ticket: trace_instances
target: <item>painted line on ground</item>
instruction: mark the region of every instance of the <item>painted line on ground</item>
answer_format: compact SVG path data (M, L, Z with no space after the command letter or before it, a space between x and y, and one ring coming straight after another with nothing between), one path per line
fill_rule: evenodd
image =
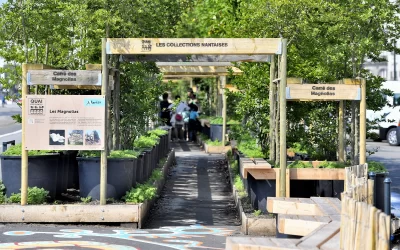
M0 135L0 138L7 137L8 136L17 134L22 132L22 130L20 130L6 134Z

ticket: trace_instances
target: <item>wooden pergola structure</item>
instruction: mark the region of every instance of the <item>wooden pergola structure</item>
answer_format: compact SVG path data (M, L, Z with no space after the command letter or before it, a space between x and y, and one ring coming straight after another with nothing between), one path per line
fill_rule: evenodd
M286 173L286 99L285 99L287 51L287 40L279 38L106 38L102 39L102 72L103 76L102 89L102 94L108 96L108 78L107 55L120 55L121 61L150 61L164 63L171 62L175 62L175 65L165 65L172 73L167 76L193 76L193 74L187 74L188 68L178 64L181 63L208 63L208 65L191 66L204 73L199 75L224 73L210 63L253 62L273 62L276 54L279 58L279 62L278 69L280 81L280 136L280 166L283 173ZM106 159L107 155L107 150L103 150L101 154L100 204L106 204L107 163ZM285 195L285 177L282 173L281 177L281 193ZM226 76L221 76L221 85L225 87L226 81ZM106 126L105 131L109 131ZM105 138L109 138L106 134Z

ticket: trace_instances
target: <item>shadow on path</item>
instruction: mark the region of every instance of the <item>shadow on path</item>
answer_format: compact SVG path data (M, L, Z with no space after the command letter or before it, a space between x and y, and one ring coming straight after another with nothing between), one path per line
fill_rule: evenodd
M195 224L199 224L209 226L238 226L238 221L230 187L226 173L227 169L223 155L209 155L201 152L199 147L191 143L181 142L172 144L176 151L176 165L170 172L163 190L159 198L149 216L146 228L157 228L167 226L186 226Z

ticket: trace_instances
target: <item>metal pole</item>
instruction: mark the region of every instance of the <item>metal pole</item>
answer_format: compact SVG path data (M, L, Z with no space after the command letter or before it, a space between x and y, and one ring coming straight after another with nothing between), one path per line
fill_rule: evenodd
M25 148L26 127L25 124L24 120L22 122L22 142L21 149L22 147L21 158L21 205L26 205L27 203L28 177L28 152ZM25 62L22 65L22 87L21 85L22 91L22 119L26 118L25 113L27 103L26 102L26 95L28 94L27 77L27 70L28 66Z
M369 172L369 179L373 180L374 182L373 198L373 200L372 205L375 206L376 204L376 173L374 172Z
M276 161L275 156L275 137L274 139L275 131L275 120L274 122L275 114L275 106L276 104L275 99L275 95L276 89L275 84L273 81L275 77L275 56L273 55L271 56L270 69L270 77L269 90L270 110L270 122L269 120L270 129L269 134L270 142L269 159L274 162Z
M108 81L108 69L107 65L106 42L106 38L102 38L102 83L101 94L105 96L105 113L104 136L104 150L101 151L101 155L100 184L100 205L106 205L107 181L107 158L108 134L107 136L108 131L107 127L108 111L107 97L108 87L107 85Z
M392 182L390 178L385 178L384 181L384 213L385 213L389 216L391 216L391 194L390 190L391 182Z
M286 197L286 170L287 160L286 137L286 96L287 74L286 69L287 71L287 39L282 39L282 50L280 70L281 72L280 79L281 77L280 84L280 97L279 95L280 101L280 197Z
M339 108L338 121L339 125L338 132L338 161L341 162L345 162L344 155L344 121L344 103L343 101L339 101Z
M226 80L226 76L220 76L221 89L222 95L222 105L223 103L222 112L223 121L222 138L222 145L225 146L225 142L226 128L226 106L227 108L226 101L225 90Z
M359 152L360 156L359 160L359 164L365 164L366 162L366 81L363 77L361 80L361 91L360 112L360 148Z

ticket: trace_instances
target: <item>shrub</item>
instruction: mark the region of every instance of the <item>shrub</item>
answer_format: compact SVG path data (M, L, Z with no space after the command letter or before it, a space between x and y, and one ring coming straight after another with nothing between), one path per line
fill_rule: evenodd
M50 191L44 190L46 189L35 187L31 187L33 188L28 187L28 192L27 203L32 205L35 204L42 204L46 202L49 192ZM9 201L12 203L20 203L21 201L21 193L16 193L18 194L12 193L10 197L9 196Z
M213 141L209 139L204 142L209 146L223 146L222 141L219 141L218 139L214 141ZM226 145L227 145L230 143L226 141L225 144Z
M312 164L308 162L305 162L296 160L296 161L288 165L287 168L313 168Z
M337 162L332 162L324 161L323 163L319 165L319 168L344 168L346 167L345 163Z
M92 197L90 196L86 197L85 199L85 197L81 197L81 201L86 204L92 201Z
M260 210L254 210L253 215L257 217L261 215L262 213L262 211Z
M21 156L22 152L22 144L17 144L12 146L11 146L1 155L10 156ZM29 150L28 152L28 156L32 156L45 155L57 153L59 152L52 150Z
M136 148L151 148L157 144L157 140L152 137L148 136L140 136L136 141L135 139L134 146Z
M6 191L6 188L2 181L0 179L0 195L4 194L2 195L4 195Z
M137 187L131 189L130 191L126 192L126 194L122 199L126 201L127 202L137 204L142 203L145 201L153 199L156 195L156 188L150 184L146 183L147 184L141 184L137 185Z
M2 194L0 194L0 204L2 204L6 202L6 196Z
M148 134L151 135L152 135L152 134L157 136L160 137L164 135L168 134L168 131L161 129L157 129L149 131L148 130Z
M137 158L137 157L139 154L139 152L132 150L114 150L116 151L111 151L109 156L107 157L110 158ZM79 154L79 156L87 158L96 157L100 157L101 155L101 151L80 151Z
M368 164L368 171L371 172L379 173L383 173L387 172L387 170L383 163L378 162L374 161L369 161L367 162Z
M230 166L232 170L232 171L235 175L239 174L239 169L237 161L234 160L230 162Z
M159 180L163 177L162 170L160 169L154 169L152 172L148 182L150 183L148 184L152 184L156 181Z

